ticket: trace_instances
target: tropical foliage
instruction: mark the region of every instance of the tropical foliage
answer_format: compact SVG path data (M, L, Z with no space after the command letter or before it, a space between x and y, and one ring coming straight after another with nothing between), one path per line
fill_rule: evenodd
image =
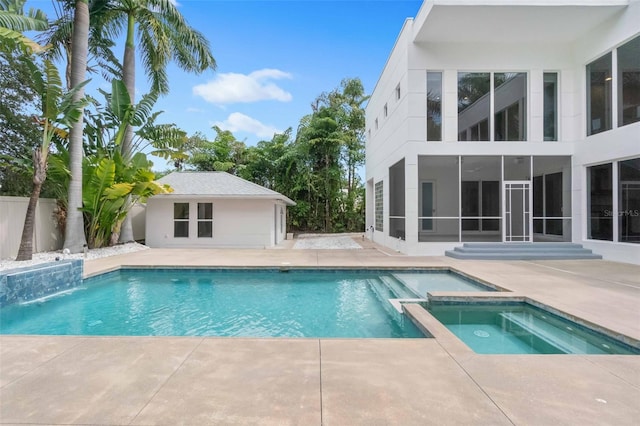
M75 93L87 83L85 81L68 92L64 91L57 68L50 61L46 60L41 68L35 64L31 64L33 78L36 90L41 94L41 104L42 112L40 116L34 118L42 128L41 144L33 149L33 187L28 206L17 260L30 260L32 256L33 230L33 222L35 218L35 209L42 187L47 175L48 159L51 143L55 136L64 138L68 133L63 129L68 129L73 123L77 122L82 113L82 109L85 103L85 99L75 100Z
M312 111L301 119L294 137L292 128L250 147L229 131L214 126L215 140L209 141L201 132L189 137L174 124L156 124L160 112L153 109L159 96L169 91L166 66L172 61L186 71L199 73L216 66L207 41L199 32L188 25L171 0L62 0L55 3L58 17L49 23L40 11L24 11L25 0L0 0L0 89L4 95L0 111L0 125L4 143L0 155L0 183L15 176L21 177L22 184L12 186L8 192L28 194L36 201L43 188L58 199L65 235L65 247L77 253L87 241L90 248L113 244L127 233L127 212L134 203L171 189L157 184L148 155L155 155L173 163L178 170L186 169L226 171L285 194L297 202L297 206L290 210L289 225L293 230L334 231L362 230L364 217L363 186L358 175L364 159L363 139L365 94L360 79L346 79L333 91L321 94L312 104ZM98 71L111 85L111 91L97 90L105 100L100 103L90 95L86 104L84 93L86 72ZM136 53L140 58L152 90L136 103L132 96ZM119 63L112 50L119 34L126 36L123 62ZM30 253L28 230L25 226L23 259ZM45 48L24 35L24 31L41 31L36 38ZM65 87L53 62L63 63ZM42 110L35 120L32 116L34 110ZM32 179L20 170L33 171Z
M189 158L178 166L201 171L211 170L226 171L284 194L296 201L297 205L289 209L289 227L296 230L331 232L360 231L364 226L364 188L358 173L364 162L364 111L361 105L367 100L361 81L357 79L345 79L339 88L319 96L312 105L312 113L302 118L295 138L292 138L292 129L276 135L269 141L259 141L256 146L247 147L243 141L238 141L231 132L215 127L216 136L213 141L207 141L203 134L198 133L189 138L187 154Z

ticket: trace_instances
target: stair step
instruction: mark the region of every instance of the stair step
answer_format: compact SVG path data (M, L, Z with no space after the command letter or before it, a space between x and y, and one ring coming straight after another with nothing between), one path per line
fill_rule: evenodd
M501 247L458 247L454 248L455 251L460 252L473 253L494 252L498 253L503 252L532 253L591 253L591 250L580 247L571 247L567 248L557 247L515 247L503 246Z
M591 253L555 253L533 252L493 252L477 253L459 252L452 250L444 252L447 256L459 259L495 260L551 260L556 259L560 260L581 259L602 259L602 256Z

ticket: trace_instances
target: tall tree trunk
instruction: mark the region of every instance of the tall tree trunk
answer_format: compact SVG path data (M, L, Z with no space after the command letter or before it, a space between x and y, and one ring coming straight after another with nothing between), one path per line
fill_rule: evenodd
M135 25L134 15L129 15L128 20L127 35L124 54L123 67L123 81L129 93L132 104L135 104L135 45L134 41ZM133 128L127 125L122 144L122 153L125 160L130 160L132 156ZM131 217L128 213L125 217L121 227L119 242L129 242L134 240ZM125 202L129 203L129 199Z
M46 178L46 157L43 159L41 147L36 147L33 152L33 164L34 168L33 187L26 213L20 245L16 260L20 261L31 260L33 252L33 244L34 224L37 205L43 182Z
M83 115L81 114L79 120L71 127L69 139L69 157L71 177L68 190L68 208L66 220L64 248L69 249L71 253L80 253L86 244L83 219L82 206L82 170L83 148ZM75 10L72 43L71 86L74 87L85 81L88 51L89 9L87 0L77 0ZM84 97L84 87L74 94L73 100L77 101Z

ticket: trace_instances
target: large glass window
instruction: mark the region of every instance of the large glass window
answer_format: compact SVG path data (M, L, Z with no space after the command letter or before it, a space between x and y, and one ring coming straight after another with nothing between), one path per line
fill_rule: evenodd
M612 112L611 108L612 104L612 54L608 53L595 61L587 65L586 69L587 87L587 134L591 135L612 129Z
M640 36L637 37L628 42L617 49L618 79L618 126L622 126L640 121Z
M620 161L618 165L619 182L619 186L618 190L619 194L619 208L618 212L619 222L619 241L622 242L640 244L640 158L630 159L631 160Z
M526 122L527 84L526 73L494 73L494 108L495 112L494 117L494 141L521 141L526 140Z
M558 141L558 73L544 73L543 81L543 115L544 141Z
M427 72L427 141L442 141L442 72Z
M475 73L459 72L458 77L458 141L489 141L490 96L490 73Z
M458 141L523 141L527 139L527 74L514 72L493 74L493 94L491 90L491 73L468 73L460 72L458 76ZM490 135L491 121L491 105L492 95L494 107L493 122L494 134Z
M378 231L383 231L383 212L384 214L383 205L383 181L376 182L374 191L375 195L375 229Z
M212 238L213 225L212 203L198 203L198 238Z
M613 241L613 196L612 189L613 185L612 172L612 163L589 167L587 170L588 198L589 217L588 220L588 239Z
M174 203L174 238L189 238L189 203Z

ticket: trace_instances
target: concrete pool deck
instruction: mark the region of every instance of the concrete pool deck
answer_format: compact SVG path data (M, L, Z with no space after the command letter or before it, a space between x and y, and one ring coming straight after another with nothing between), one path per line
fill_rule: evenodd
M528 355L476 355L452 335L437 335L435 339L281 339L161 337L1 336L0 341L0 424L153 424L360 425L491 424L634 425L640 423L640 356ZM640 341L640 266L598 260L564 261L465 261L442 257L412 257L386 251L369 242L357 240L364 248L360 250L329 250L153 249L85 262L85 276L124 266L315 267L451 267L619 333Z

